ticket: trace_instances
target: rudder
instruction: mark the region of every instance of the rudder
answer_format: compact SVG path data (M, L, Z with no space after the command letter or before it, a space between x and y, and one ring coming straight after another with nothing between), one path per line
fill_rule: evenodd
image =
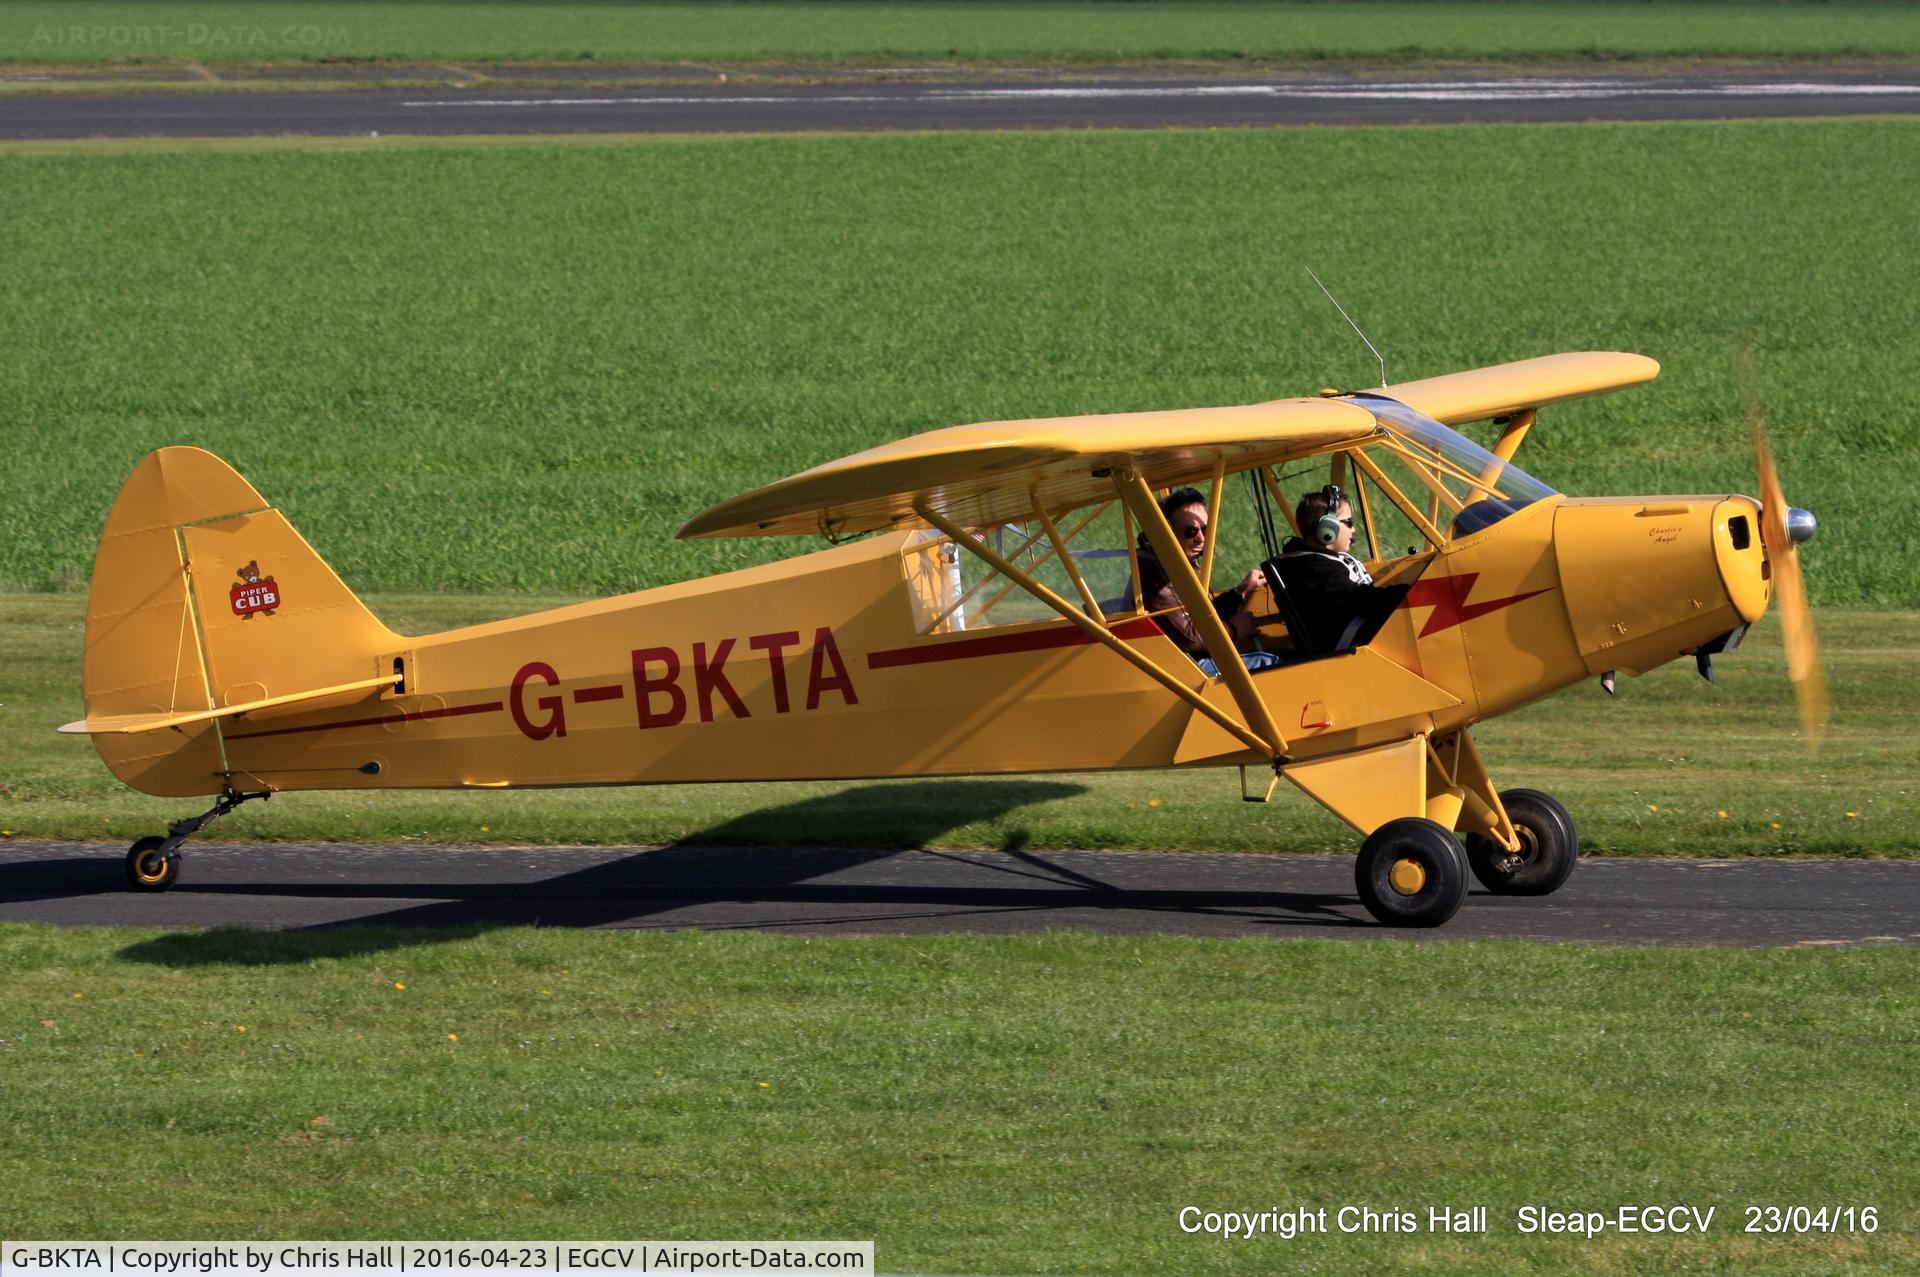
M375 618L283 516L226 462L199 448L169 446L143 458L125 484L108 518L94 566L87 616L83 681L87 720L211 709L373 677L382 654L403 642ZM174 796L219 792L227 779L218 721L134 735L94 735L95 746L119 779L147 793Z

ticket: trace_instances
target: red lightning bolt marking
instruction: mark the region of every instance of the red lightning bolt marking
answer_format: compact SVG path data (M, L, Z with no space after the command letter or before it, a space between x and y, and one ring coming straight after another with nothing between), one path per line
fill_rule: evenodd
M1423 579L1412 586L1400 606L1408 609L1430 607L1434 610L1416 637L1422 638L1502 609L1546 591L1544 589L1468 605L1466 601L1479 574L1467 573L1460 575Z

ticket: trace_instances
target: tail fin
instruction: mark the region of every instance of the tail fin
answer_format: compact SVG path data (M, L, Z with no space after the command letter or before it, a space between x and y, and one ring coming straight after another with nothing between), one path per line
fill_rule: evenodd
M219 716L207 712L367 687L383 674L383 658L403 642L372 615L281 514L225 462L200 448L168 447L148 455L130 475L109 515L94 566L86 627L83 681L87 718L69 729L91 732L102 757L121 780L147 793L176 796L219 792L228 779Z

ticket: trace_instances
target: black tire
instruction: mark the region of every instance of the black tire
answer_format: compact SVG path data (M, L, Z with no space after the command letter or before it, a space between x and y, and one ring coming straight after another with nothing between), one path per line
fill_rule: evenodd
M171 888L178 876L181 858L177 851L159 855L159 849L165 841L163 837L150 835L137 840L131 847L126 857L125 866L129 883L134 890L145 892L160 892Z
M1467 866L1463 848L1453 833L1435 822L1418 816L1392 820L1376 829L1364 842L1355 865L1355 885L1366 910L1384 926L1435 927L1444 923L1456 913L1467 894Z
M1465 841L1466 857L1475 877L1492 894L1544 896L1558 889L1573 871L1579 855L1577 832L1571 817L1563 805L1544 792L1530 789L1513 789L1499 795L1522 843L1517 863L1500 845L1481 835L1469 835Z

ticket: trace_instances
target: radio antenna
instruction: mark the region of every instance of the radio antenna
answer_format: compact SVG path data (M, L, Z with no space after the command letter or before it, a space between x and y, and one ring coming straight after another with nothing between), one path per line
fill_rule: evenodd
M1306 268L1309 275L1317 285L1374 355L1380 366L1381 388L1385 389L1388 385L1384 358L1356 322L1345 310L1311 268Z

